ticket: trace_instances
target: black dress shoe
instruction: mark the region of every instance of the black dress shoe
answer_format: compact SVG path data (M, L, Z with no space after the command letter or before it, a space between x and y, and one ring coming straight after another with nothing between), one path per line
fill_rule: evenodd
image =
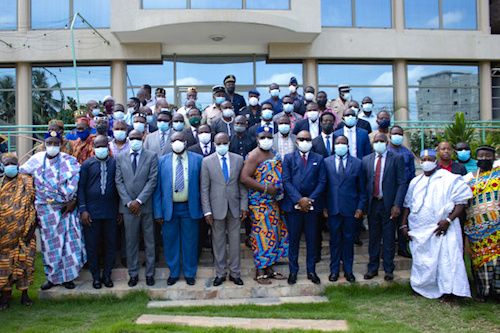
M226 281L226 277L216 277L213 282L213 286L217 286L215 287L222 285L222 283Z
M345 273L344 275L347 281L353 283L351 282L355 282L355 275L354 277L353 273Z
M378 276L378 271L369 271L364 275L364 279L367 280L371 279L376 276Z
M177 282L179 278L177 277L178 278L169 277L167 280L167 285L169 286L173 285Z
M354 244L360 246L364 245L363 244L363 243L360 238L361 237L357 236L355 237L354 238Z
M101 280L104 285L108 288L112 288L114 285L110 277L108 276L103 276Z
M242 285L244 284L241 278L237 277L239 278L235 278L231 276L229 276L229 280L233 282L234 284L238 285Z
M392 281L394 279L394 275L393 272L386 272L385 275L384 279L387 281Z
M336 274L330 274L329 277L329 281L334 282L338 281L339 277L339 274L338 273Z
M155 283L154 277L152 276L148 277L146 277L146 285L151 286L153 286Z
M47 280L47 281L42 284L40 288L42 289L40 290L48 290L52 288L54 286L56 286L54 284Z
M193 286L195 283L195 278L193 277L187 277L185 278L187 285Z
M73 281L68 281L70 282L64 282L63 285L66 289L74 289L75 287L75 285Z
M320 284L321 282L319 278L316 273L307 273L307 278L313 282L315 284Z
M288 278L288 284L292 285L295 284L296 284L297 280L297 273L290 273L289 277Z
M128 282L128 286L131 287L133 287L137 285L138 281L138 277L131 277Z
M412 258L411 254L408 251L404 250L398 250L398 255L402 256L406 258Z
M94 279L93 282L93 288L96 289L101 289L102 287L102 285L100 279Z

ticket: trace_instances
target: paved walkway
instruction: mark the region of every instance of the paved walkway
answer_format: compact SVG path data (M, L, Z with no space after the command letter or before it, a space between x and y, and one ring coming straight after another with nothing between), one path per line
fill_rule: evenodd
M296 297L286 297L264 298L255 298L233 299L220 299L198 300L151 301L147 305L148 308L180 307L205 306L225 306L246 305L251 304L268 306L273 305L278 305L288 303L317 303L328 302L328 298L323 296L298 296Z
M284 329L291 330L295 329L308 330L333 331L347 331L348 327L346 321L342 320L322 320L300 319L275 319L253 318L223 317L182 316L162 315L157 315L143 314L136 320L136 324L172 324L192 326L203 327L230 327L248 329L259 329L263 330L278 329Z

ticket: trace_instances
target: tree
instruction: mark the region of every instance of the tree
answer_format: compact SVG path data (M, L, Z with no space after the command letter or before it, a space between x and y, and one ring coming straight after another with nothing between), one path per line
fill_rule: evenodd
M33 124L38 125L46 125L50 119L56 118L63 105L61 100L54 99L52 96L54 90L49 90L47 89L61 88L60 82L49 87L48 79L44 70L33 70L32 75L32 85L33 89L32 96Z
M0 118L6 122L13 124L15 123L15 112L16 108L15 101L15 81L14 77L7 75L0 78L0 89L3 91L0 91ZM10 91L6 91L3 89L14 89Z

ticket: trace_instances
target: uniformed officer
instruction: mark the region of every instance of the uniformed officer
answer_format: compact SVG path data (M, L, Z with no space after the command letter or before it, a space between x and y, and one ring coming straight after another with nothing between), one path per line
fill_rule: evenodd
M261 107L259 103L260 93L254 89L250 89L248 92L249 101L249 105L240 110L239 111L238 115L244 115L247 120L249 128L250 127L261 121Z
M206 123L209 125L211 125L213 121L217 119L222 117L222 110L220 106L222 102L226 101L225 94L225 87L221 85L217 85L212 87L214 104L205 108L203 114L202 123Z
M234 110L240 110L246 106L246 103L244 98L242 95L235 93L235 85L236 79L234 75L229 75L225 77L224 82L224 86L226 91L225 98L227 100L231 102L234 108Z

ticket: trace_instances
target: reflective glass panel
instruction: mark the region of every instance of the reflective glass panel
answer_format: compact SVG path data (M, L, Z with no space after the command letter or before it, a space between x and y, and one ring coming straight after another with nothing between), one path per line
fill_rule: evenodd
M191 8L194 9L242 9L242 0L220 0L216 1L210 0L191 0Z
M268 85L272 83L277 83L282 91L288 86L290 78L295 76L300 86L302 83L302 63L284 63L282 64L266 63L266 61L257 59L256 66L256 75L257 85Z
M290 9L290 0L246 0L246 9L261 9L282 10L286 10Z
M338 0L334 1L330 0L321 0L321 14L322 26L331 27L352 27L352 4L351 0Z
M14 68L0 68L0 120L10 123L15 123L15 112L16 108L15 101L15 84L16 74Z
M391 0L356 0L355 7L356 27L390 28L392 26L391 21Z
M453 86L466 84L469 86L479 86L478 75L478 66L443 65L420 65L408 65L408 85L413 86L417 86L421 85L426 86ZM466 82L462 83L465 77L467 78Z
M142 1L143 5L143 9L186 9L187 7L187 1L185 0L144 0Z
M69 26L70 17L69 6L70 5L69 0L31 0L31 25L32 29L60 29Z
M336 86L340 84L391 86L393 82L392 65L351 64L320 64L318 67L319 85L332 85Z
M476 0L442 0L443 12L443 29L465 29L474 30L478 28L476 22L477 18L476 13Z
M2 8L2 11L0 15L0 30L17 30L17 1L13 0L0 0L0 8Z
M152 86L157 87L170 86L174 84L174 66L172 61L168 60L164 60L162 64L127 64L127 86L140 86L144 84L148 84Z
M385 110L391 112L391 115L394 105L393 88L360 87L353 87L351 91L351 100L357 101L360 104L363 98L369 96L373 101L373 107L375 114L382 110ZM322 87L320 86L318 91L325 91L329 100L335 100L339 95L337 87Z
M75 88L75 76L73 67L33 67L32 72L32 88L42 88L51 87L59 83L62 88ZM110 66L85 66L77 68L78 82L79 88L86 87L110 87Z
M410 28L439 29L439 0L404 0L405 12L405 28Z
M110 28L110 0L73 0L73 13L79 12L94 28ZM75 23L75 28L90 28L87 24L84 25Z

